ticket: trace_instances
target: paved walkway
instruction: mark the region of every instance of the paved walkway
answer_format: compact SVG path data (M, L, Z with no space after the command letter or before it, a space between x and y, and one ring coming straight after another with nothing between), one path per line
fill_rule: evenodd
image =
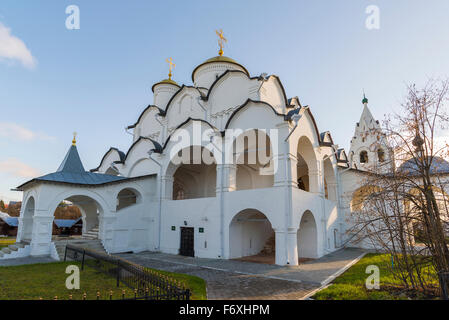
M231 260L209 259L187 257L160 253L146 252L135 254L118 254L123 258L141 265L157 269L194 275L204 279L207 283L207 293L208 299L301 299L314 290L329 282L346 267L363 254L363 250L348 248L327 255L319 259L307 262L299 266L287 267Z

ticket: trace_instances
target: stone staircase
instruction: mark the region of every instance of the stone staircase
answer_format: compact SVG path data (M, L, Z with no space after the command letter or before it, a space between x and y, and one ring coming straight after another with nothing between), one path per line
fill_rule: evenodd
M0 251L0 259L6 259L15 257L19 250L23 249L30 244L29 241L21 241L8 246L9 247L2 248Z
M104 248L101 242L101 240L97 239L81 239L77 240L66 240L54 241L55 247L59 257L59 260L63 261L64 259L65 253L65 249L67 244L73 245L78 247L91 249L101 253L108 254Z
M262 255L271 255L275 253L275 234L273 233L267 240L263 248L260 253Z
M90 240L98 239L98 237L99 229L97 225L96 227L95 227L83 234L81 238L84 239L92 239Z

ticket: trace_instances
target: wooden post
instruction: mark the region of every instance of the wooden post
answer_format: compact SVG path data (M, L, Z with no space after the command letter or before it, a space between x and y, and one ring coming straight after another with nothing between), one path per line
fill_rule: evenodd
M119 287L120 279L120 270L119 261L117 261L117 270L116 279L116 283L117 287Z
M82 263L81 271L82 270L84 270L85 254L85 250L83 250Z

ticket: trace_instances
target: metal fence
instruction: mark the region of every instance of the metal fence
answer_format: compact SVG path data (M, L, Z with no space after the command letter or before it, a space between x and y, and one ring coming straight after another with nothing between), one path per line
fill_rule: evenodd
M65 252L64 261L68 259L81 262L81 270L83 270L85 265L116 278L116 284L118 288L122 283L134 290L135 294L133 300L190 300L190 290L185 288L181 283L170 277L115 256L109 255L89 249L67 244Z

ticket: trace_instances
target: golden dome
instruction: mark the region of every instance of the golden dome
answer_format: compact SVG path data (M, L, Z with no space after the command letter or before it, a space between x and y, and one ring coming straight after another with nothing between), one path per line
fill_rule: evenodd
M152 86L152 90L154 93L154 88L156 85L163 84L169 84L174 85L178 87L181 87L176 82L169 78L156 83Z
M194 83L194 75L197 70L201 67L207 64L217 62L222 62L234 64L238 66L243 69L245 73L249 76L249 73L244 66L243 66L233 59L222 55L218 55L220 56L213 57L209 59L208 59L196 67L192 73L192 80Z
M234 59L224 56L220 55L219 56L213 57L205 61L203 64L205 63L214 62L227 62L231 63L238 64Z

